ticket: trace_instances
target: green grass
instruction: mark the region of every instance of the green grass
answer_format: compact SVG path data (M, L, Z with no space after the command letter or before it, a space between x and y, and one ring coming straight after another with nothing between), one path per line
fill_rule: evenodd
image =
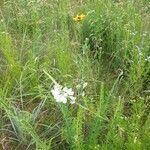
M149 6L150 4L148 0L88 0L84 1L64 0L14 0L4 0L0 2L0 119L0 150L7 149L18 150L22 149L31 150L122 150L148 150L150 146L150 119L149 115L150 109L150 32L150 17ZM72 88L75 93L76 103L71 105L68 101L66 104L56 102L51 92L55 83ZM73 17L82 13L87 16L80 22L74 22ZM83 86L87 83L86 87Z

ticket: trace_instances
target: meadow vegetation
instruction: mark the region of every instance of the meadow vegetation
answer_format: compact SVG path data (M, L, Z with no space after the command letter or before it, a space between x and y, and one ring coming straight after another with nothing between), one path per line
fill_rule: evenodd
M149 0L2 0L0 3L0 150L104 150L148 150L150 147L150 119L149 115L150 109L150 4ZM66 101L59 101L58 92L62 87L59 89L53 87L56 85L62 85L70 94L66 95L71 99Z

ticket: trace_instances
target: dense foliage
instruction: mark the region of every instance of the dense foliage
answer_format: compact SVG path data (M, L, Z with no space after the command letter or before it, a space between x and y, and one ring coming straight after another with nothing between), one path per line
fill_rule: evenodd
M150 16L150 2L147 0L45 0L4 0L0 2L0 119L0 149L7 150L85 150L148 150L150 147L150 119L149 115L150 109Z

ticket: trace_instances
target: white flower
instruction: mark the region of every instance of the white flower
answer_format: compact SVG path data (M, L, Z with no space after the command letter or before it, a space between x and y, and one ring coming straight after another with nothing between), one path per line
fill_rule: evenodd
M67 95L74 95L74 91L73 93L72 88L68 89L70 88L64 87L63 90Z
M70 103L73 104L75 103L76 97L72 96L68 97L70 98Z
M52 88L51 92L54 97L54 98L56 101L57 102L67 103L67 99L69 99L71 104L74 104L76 99L77 98L73 96L74 94L74 90L73 92L72 88L70 88L64 87L64 88L60 85L59 84L55 84L53 90Z
M55 102L60 102L67 103L67 96L65 96L62 92L62 86L58 84L56 85L53 86L55 87L51 90L53 97L54 95L54 99L57 101Z
M56 101L56 102L60 102L67 103L67 97L66 97L63 95L58 95L55 97Z

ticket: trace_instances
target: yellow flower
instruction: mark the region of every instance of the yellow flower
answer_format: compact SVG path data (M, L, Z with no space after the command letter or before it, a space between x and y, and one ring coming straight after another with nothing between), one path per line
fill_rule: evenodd
M75 16L77 17L73 17L73 20L77 22L82 21L85 17L85 15L83 14L79 15Z

